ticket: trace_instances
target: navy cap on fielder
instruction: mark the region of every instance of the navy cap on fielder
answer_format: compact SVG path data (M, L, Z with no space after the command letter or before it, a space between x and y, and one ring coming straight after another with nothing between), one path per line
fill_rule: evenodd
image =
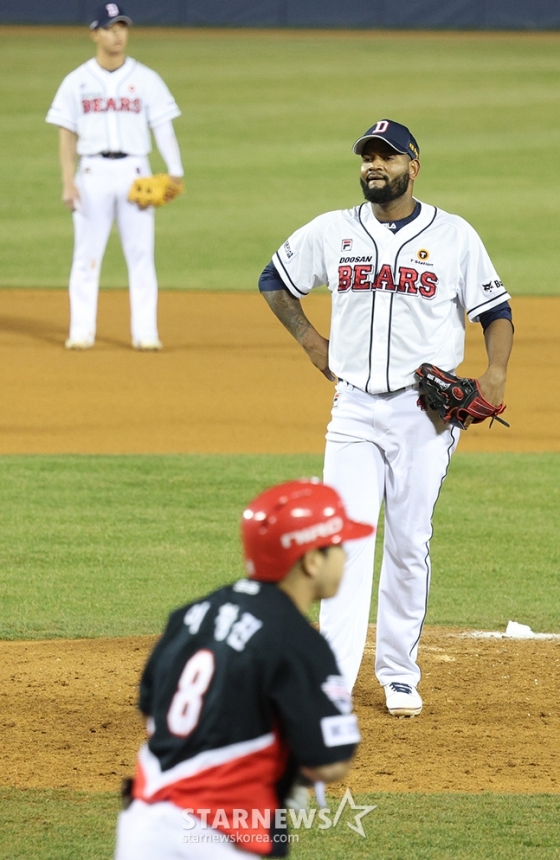
M90 30L95 30L101 28L107 28L116 22L121 21L131 25L133 20L125 13L123 7L113 3L107 3L98 7L95 14L95 19L90 25Z
M354 143L353 148L354 153L361 156L366 143L373 139L379 139L383 140L399 153L406 154L412 159L419 158L420 150L417 141L406 126L387 119L382 119L376 123L370 128Z

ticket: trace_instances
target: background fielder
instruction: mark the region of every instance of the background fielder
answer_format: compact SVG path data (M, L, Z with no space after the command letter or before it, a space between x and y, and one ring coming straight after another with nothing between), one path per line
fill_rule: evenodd
M376 525L381 505L385 502L385 530L377 619L376 675L385 689L388 712L402 717L420 714L418 646L427 606L431 570L429 554L433 511L460 433L432 412L419 409L415 370L426 361L452 372L464 357L465 315L482 324L490 364L479 380L482 395L492 404L502 404L512 337L511 313L507 294L475 230L461 218L414 199L412 189L420 168L418 143L405 126L383 118L354 143L354 152L362 157L360 180L366 202L352 209L325 213L295 232L280 248L261 276L259 287L271 308L306 351L314 364L330 379L338 378L325 454L324 480L338 489L352 516ZM351 687L356 680L366 640L373 573L374 536L352 545L344 581L336 598L322 602L320 622ZM320 284L327 284L333 296L330 343L317 332L301 309L300 299Z
M100 6L90 28L97 47L96 56L69 74L62 83L45 120L59 127L60 158L63 182L63 202L73 213L75 240L70 282L70 330L66 348L87 349L95 342L98 291L101 265L112 224L116 219L128 270L130 296L132 345L141 350L161 350L157 324L157 283L154 260L154 210L150 207L143 210L126 199L134 179L151 174L148 156L151 149L150 128L172 179L178 183L184 172L172 123L180 112L170 92L157 73L125 55L130 19L116 3ZM81 157L76 174L76 154Z
M279 485L260 494L243 512L242 535L247 577L174 612L142 675L139 706L147 719L149 740L140 750L131 804L119 818L116 860L177 860L181 858L233 858L242 856L284 856L287 852L286 828L276 810L285 809L288 793L300 771L308 780L330 782L345 776L359 736L350 696L328 644L304 617L313 601L336 594L347 558L341 543L371 534L371 526L349 521L337 492L315 480L301 480Z

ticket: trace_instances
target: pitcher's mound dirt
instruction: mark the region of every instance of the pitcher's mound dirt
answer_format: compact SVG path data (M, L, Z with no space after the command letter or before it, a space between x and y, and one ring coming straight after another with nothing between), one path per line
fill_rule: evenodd
M560 715L555 691L560 688L560 644L553 640L472 639L448 628L426 628L421 647L423 713L417 718L400 720L389 716L384 707L384 693L373 678L373 630L371 634L355 695L363 740L348 783L354 792L374 791L559 793L558 742L560 735ZM121 777L133 771L136 752L143 739L143 726L136 707L138 677L155 637L68 641L0 642L0 722L4 739L0 749L0 784L18 787L66 787L91 791L117 791Z

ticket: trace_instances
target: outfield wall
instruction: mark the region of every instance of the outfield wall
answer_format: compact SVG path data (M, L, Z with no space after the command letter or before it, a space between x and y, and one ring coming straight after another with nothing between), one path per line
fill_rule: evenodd
M274 27L437 29L457 29L548 30L560 28L560 3L556 0L477 0L342 0L125 0L123 6L137 24L146 25L179 26ZM58 0L54 3L47 3L43 0L0 0L0 24L80 24L89 23L98 4L95 0Z

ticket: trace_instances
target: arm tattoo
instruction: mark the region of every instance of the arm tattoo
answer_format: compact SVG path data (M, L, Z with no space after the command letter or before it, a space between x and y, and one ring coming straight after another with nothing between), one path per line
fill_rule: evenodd
M272 310L279 320L299 343L307 332L312 329L312 325L303 312L300 301L290 296L285 291L271 291L262 294Z

